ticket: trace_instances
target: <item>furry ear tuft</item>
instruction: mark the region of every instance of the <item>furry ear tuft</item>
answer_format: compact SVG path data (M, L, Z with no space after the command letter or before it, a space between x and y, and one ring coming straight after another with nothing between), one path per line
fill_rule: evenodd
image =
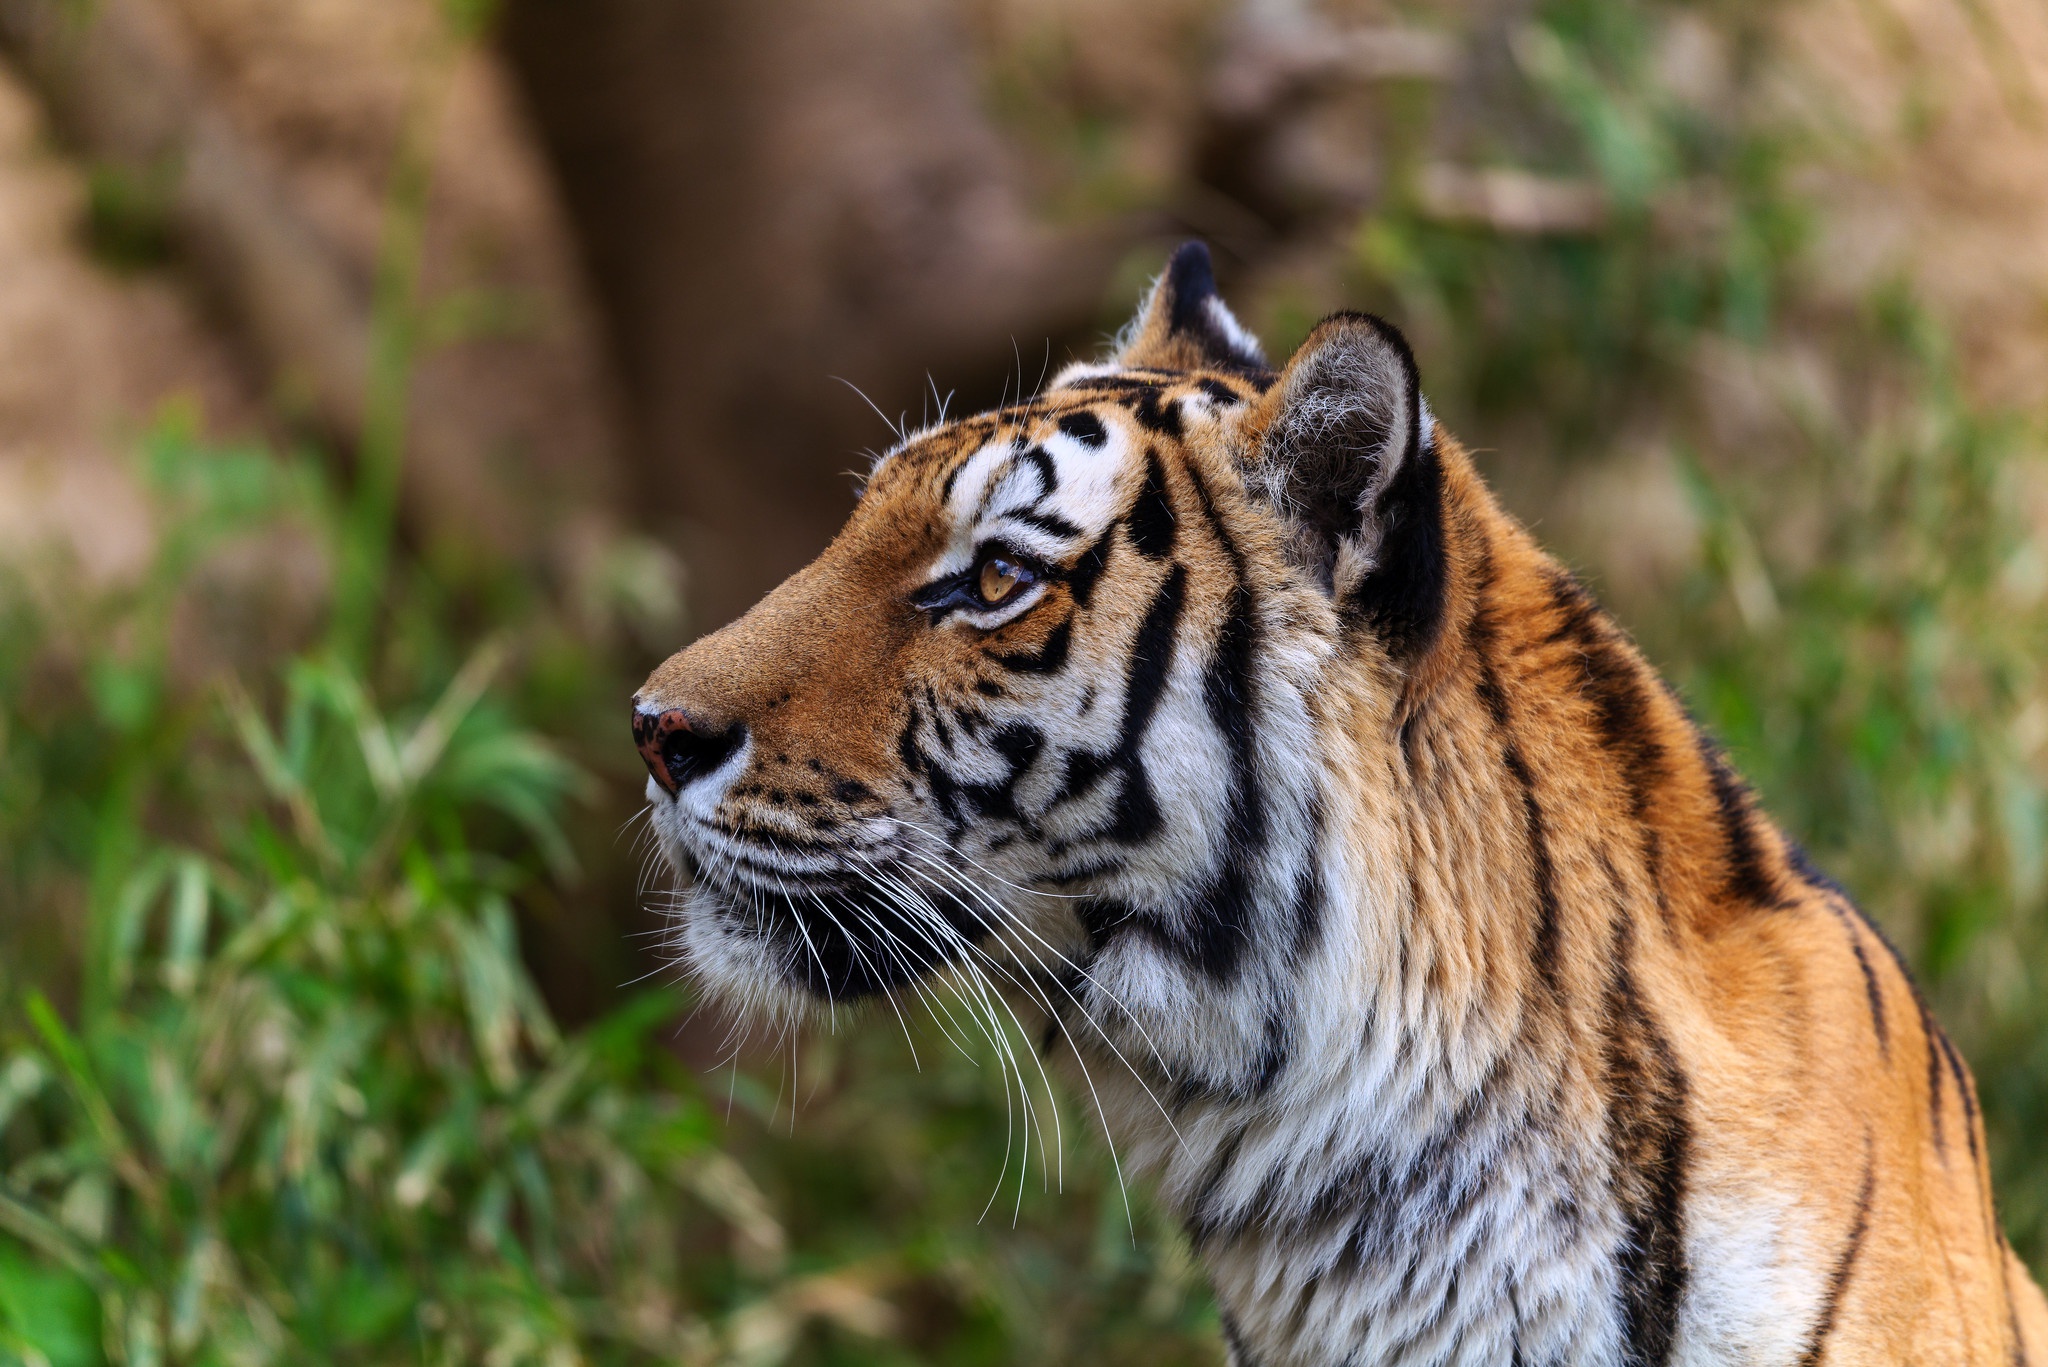
M1114 360L1118 365L1178 370L1209 369L1264 370L1265 360L1259 343L1234 317L1217 292L1211 256L1205 244L1193 240L1178 248L1154 283L1144 303L1116 341Z
M1347 618L1379 625L1392 644L1418 644L1432 632L1442 600L1444 577L1440 469L1434 451L1433 420L1421 395L1414 355L1397 329L1370 314L1340 313L1322 321L1299 348L1247 424L1251 442L1244 470L1247 487L1279 514L1291 530L1290 557L1330 592Z

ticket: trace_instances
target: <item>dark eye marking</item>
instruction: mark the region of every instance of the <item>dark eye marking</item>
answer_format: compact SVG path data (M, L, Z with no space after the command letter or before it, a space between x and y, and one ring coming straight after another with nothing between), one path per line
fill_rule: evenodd
M1199 388L1219 404L1230 406L1243 402L1243 396L1219 380L1206 377L1199 381Z
M1066 414L1060 418L1058 426L1064 434L1091 448L1099 448L1106 443L1108 434L1100 419L1092 412L1080 411Z
M936 580L911 593L910 605L929 614L935 626L951 612L965 610L985 610L1014 599L1032 585L1052 577L1052 571L1038 558L991 541L980 546L974 561L966 570Z

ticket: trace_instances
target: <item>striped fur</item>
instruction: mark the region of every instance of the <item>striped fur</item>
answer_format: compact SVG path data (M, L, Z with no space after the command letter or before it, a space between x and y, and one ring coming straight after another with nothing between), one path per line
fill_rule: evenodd
M678 945L703 982L756 1019L791 1020L860 996L918 1008L949 978L1035 1030L1092 1097L1125 1159L1182 1218L1212 1277L1236 1364L2048 1363L2048 1306L1997 1230L1972 1079L1883 937L1776 827L1623 633L1497 504L1423 402L1406 344L1378 319L1336 316L1274 374L1213 292L1205 251L1184 247L1107 363L1072 367L1034 400L916 434L882 460L841 537L745 617L662 664L635 699L655 829L682 878ZM990 556L1018 569L1020 587L992 606L973 591Z

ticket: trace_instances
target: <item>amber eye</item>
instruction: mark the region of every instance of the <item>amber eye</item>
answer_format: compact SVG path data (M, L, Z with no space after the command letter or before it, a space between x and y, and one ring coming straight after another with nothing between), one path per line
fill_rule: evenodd
M1019 567L999 558L991 558L983 563L978 576L978 589L983 602L992 606L1003 602L1026 581L1026 572Z

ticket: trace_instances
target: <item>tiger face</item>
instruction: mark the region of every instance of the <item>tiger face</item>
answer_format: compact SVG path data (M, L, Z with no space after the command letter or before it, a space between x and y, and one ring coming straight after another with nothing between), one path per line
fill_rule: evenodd
M1421 462L1425 419L1406 346L1378 321L1355 316L1331 322L1276 376L1215 294L1205 249L1178 253L1109 363L1069 367L1037 399L914 435L879 461L845 529L825 552L742 618L663 663L634 698L634 725L661 847L686 879L679 937L689 963L713 991L771 1017L890 991L963 958L991 965L1038 1000L1085 1014L1106 1043L1124 1033L1170 1053L1177 1085L1251 1086L1272 1061L1288 990L1283 970L1314 936L1317 749L1313 693L1347 621L1410 591L1374 563L1399 468ZM1342 468L1316 464L1332 441L1348 444Z

